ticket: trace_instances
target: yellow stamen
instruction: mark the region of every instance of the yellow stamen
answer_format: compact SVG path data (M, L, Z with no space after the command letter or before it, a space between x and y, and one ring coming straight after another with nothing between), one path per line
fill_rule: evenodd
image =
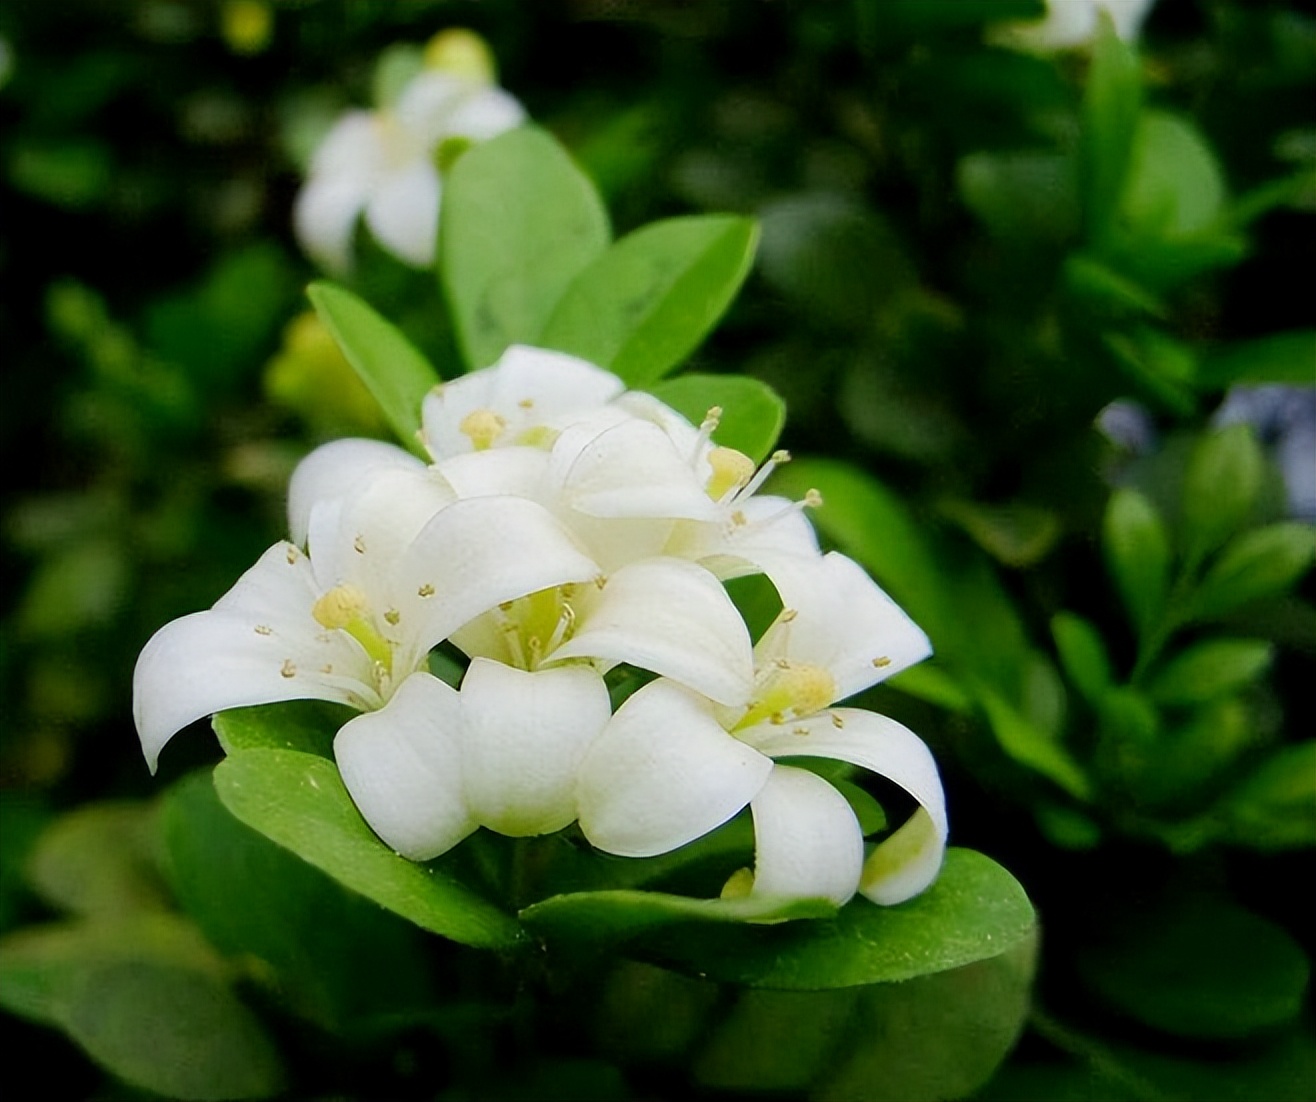
M506 420L491 409L477 409L466 415L459 424L459 431L470 439L475 450L480 451L489 449L502 434L506 427Z
M837 686L831 674L820 666L809 664L796 664L783 661L777 663L759 687L749 709L736 725L734 730L741 730L767 720L777 723L785 723L789 718L813 715L825 708L836 698Z
M392 649L369 618L370 609L366 595L354 586L345 584L334 587L318 599L312 609L312 614L316 621L328 629L343 630L357 641L375 663L387 670L391 667Z
M728 493L744 486L754 474L755 465L749 457L734 449L723 447L715 447L709 453L707 459L713 471L707 484L707 492L713 500L719 501Z

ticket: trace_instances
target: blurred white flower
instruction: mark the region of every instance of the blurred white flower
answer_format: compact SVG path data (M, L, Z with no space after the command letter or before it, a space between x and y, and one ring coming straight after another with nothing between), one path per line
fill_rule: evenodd
M439 164L445 143L481 142L521 124L526 116L519 102L492 83L492 77L466 66L424 69L407 84L394 104L373 111L349 110L331 129L312 158L308 178L294 205L294 230L306 251L329 270L343 272L350 268L352 238L358 216L364 212L365 222L380 245L406 263L423 269L433 262L442 184Z
M994 26L990 32L990 38L1000 44L1031 51L1048 52L1088 45L1096 35L1101 12L1108 13L1119 37L1126 41L1135 41L1155 0L1047 0L1047 11L1042 19L1030 22L1013 22Z

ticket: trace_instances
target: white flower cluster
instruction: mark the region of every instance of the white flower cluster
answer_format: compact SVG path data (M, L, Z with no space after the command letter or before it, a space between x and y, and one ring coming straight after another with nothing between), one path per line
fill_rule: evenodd
M513 837L546 834L576 823L590 844L610 854L643 857L678 849L750 807L756 836L755 872L734 877L728 890L771 899L828 898L841 905L859 891L879 903L897 903L925 889L940 868L947 828L938 770L922 740L892 719L835 704L930 654L927 638L853 561L821 551L800 503L757 492L781 453L757 470L747 455L712 443L718 409L699 426L593 365L556 352L513 346L496 365L435 389L423 403L423 436L430 465L386 443L343 439L313 451L294 472L289 497L291 540L272 547L213 608L166 624L143 649L135 675L135 718L149 764L181 726L220 709L299 698L340 701L360 711L337 735L333 750L346 785L366 821L396 852L420 861L442 854L481 826ZM817 773L779 759L833 758L887 776L918 801L913 817L869 852L851 803ZM764 573L779 593L783 609L756 645L722 581ZM446 639L472 660L457 690L428 672L428 652ZM623 664L655 676L612 711L605 674Z

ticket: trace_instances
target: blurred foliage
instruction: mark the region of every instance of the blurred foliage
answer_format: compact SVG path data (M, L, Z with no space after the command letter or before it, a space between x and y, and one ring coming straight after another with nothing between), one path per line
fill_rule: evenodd
M1037 0L858 0L821 4L470 0L111 0L0 7L0 325L8 399L0 412L4 464L0 662L0 1002L12 1081L38 1076L51 1096L564 1098L717 1097L751 1090L814 1098L1312 1099L1316 1077L1310 986L1316 762L1313 758L1313 515L1290 515L1284 479L1310 478L1313 443L1286 450L1265 429L1216 423L1231 387L1316 385L1309 267L1316 236L1316 8L1298 0L1159 0L1137 49L1103 35L1087 50L1038 57L984 44L987 21L1038 14ZM781 492L822 491L819 530L866 566L932 637L937 657L869 697L932 742L946 777L954 841L985 851L1019 876L1043 919L1036 983L1030 946L906 983L805 992L717 985L649 946L643 960L546 958L529 987L381 910L232 818L197 767L219 757L207 734L175 741L154 784L139 760L129 704L132 661L160 623L211 604L283 529L282 496L292 464L315 443L340 434L382 435L406 413L369 399L299 292L318 275L292 242L289 210L310 151L342 108L388 98L435 30L469 25L490 42L502 82L572 153L608 206L578 267L625 272L625 234L652 221L703 235L714 286L745 257L749 216L762 236L745 288L670 391L698 406L745 375L773 386L790 407ZM443 377L488 336L443 308L432 275L402 267L360 233L350 290L387 316ZM586 323L589 286L549 324L560 342L656 379L691 349L660 349L649 364ZM711 860L744 840L711 839Z

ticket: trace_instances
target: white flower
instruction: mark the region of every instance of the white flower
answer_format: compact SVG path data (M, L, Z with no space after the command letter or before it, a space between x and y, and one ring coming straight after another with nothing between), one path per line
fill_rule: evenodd
M429 649L487 609L548 587L593 582L599 570L551 514L531 501L503 496L457 502L451 489L417 463L411 468L382 444L344 440L308 457L304 478L295 477L289 517L296 542L276 543L211 609L170 622L153 636L139 657L134 676L134 712L144 753L153 770L160 750L178 729L198 718L228 708L304 697L338 701L361 710L378 709L410 674L424 665ZM334 470L347 470L354 455L381 465L344 495L315 497Z
M609 697L601 677L580 665L530 673L477 658L466 672L459 692L424 672L412 675L383 709L354 718L339 731L333 748L344 782L364 818L388 845L412 860L428 860L444 852L481 825L509 836L539 835L560 830L576 819L575 775L585 751L609 719Z
M1116 33L1124 41L1135 41L1155 0L1047 0L1047 13L1040 21L1004 23L992 29L991 38L1001 44L1031 51L1046 52L1083 46L1091 42L1096 35L1101 11L1107 12L1112 19Z
M942 791L934 762L923 741L895 721L870 712L830 705L928 656L927 638L853 562L835 553L773 568L784 611L755 648L756 683L748 706L730 709L663 678L643 687L625 702L590 749L580 770L580 828L595 847L623 856L652 856L686 845L750 805L756 831L756 868L752 891L759 896L826 898L843 905L858 889L880 904L898 903L924 889L940 868L947 829ZM803 769L777 764L775 759L801 756L834 758L885 776L907 791L921 807L865 861L860 826L843 797L825 781Z
M454 138L480 142L521 124L525 116L518 101L486 81L465 75L428 69L412 79L391 108L349 111L333 126L312 159L308 178L294 206L294 228L306 251L329 270L346 271L351 264L351 240L357 218L363 211L367 225L381 245L406 263L423 268L433 263L441 188L440 172L436 160L441 144Z

